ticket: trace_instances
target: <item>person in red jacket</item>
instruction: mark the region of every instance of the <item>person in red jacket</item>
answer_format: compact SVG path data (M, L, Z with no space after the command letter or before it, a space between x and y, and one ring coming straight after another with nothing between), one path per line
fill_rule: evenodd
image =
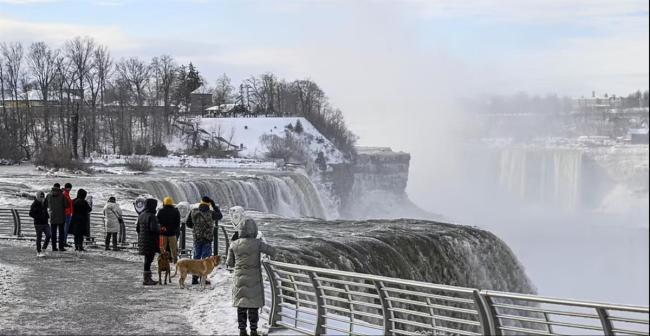
M72 188L72 184L67 182L64 186L63 196L67 199L70 206L65 209L65 216L66 216L64 228L64 246L67 247L71 247L67 242L68 233L70 225L71 220L73 215L73 203L70 194L70 192Z

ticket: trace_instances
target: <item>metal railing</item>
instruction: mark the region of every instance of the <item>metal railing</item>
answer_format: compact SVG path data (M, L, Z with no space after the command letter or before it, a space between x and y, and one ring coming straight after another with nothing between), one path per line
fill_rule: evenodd
M639 335L648 335L648 307L641 307L560 299L537 296L441 285L415 281L291 264L265 260L266 305L262 311L272 328L286 328L302 334L387 335Z

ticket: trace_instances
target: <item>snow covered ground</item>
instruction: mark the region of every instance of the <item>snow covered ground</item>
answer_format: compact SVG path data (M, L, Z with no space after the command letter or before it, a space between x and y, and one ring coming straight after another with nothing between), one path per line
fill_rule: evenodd
M260 141L260 136L267 134L285 137L285 127L290 124L295 127L298 120L302 124L304 131L301 137L308 143L308 147L311 153L315 158L319 151L324 153L328 163L340 163L344 161L342 153L308 121L302 117L277 118L273 117L262 117L258 118L201 118L199 123L201 128L210 134L216 136L220 136L227 140L235 146L243 146L243 150L240 153L240 157L263 159L266 149ZM185 145L181 139L176 138L165 144L169 150L175 151L182 150Z
M171 334L232 335L238 333L236 319L236 309L231 306L231 275L226 271L218 268L211 276L212 288L203 290L198 286L187 286L186 290L178 287L178 274L173 285L142 287L142 257L129 252L118 252L99 250L91 250L85 253L48 251L46 258L37 258L33 242L0 239L0 330L0 334ZM261 319L260 326L265 322Z

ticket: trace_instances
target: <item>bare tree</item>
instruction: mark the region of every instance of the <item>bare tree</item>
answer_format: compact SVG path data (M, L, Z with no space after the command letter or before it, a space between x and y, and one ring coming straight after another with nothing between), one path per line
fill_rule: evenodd
M227 104L232 102L233 94L234 89L231 83L231 79L224 73L218 79L217 77L213 98L214 103L217 105Z
M31 70L39 90L44 105L43 118L46 137L46 143L51 146L52 142L52 130L50 124L49 108L50 92L53 82L55 78L57 69L56 62L59 54L59 50L53 50L43 42L36 42L31 44L28 58Z
M151 66L156 88L156 92L157 104L160 104L160 100L162 100L164 117L163 115L165 131L168 136L171 132L170 107L174 85L177 78L177 71L178 67L172 57L168 55L161 55L163 56L153 58ZM161 142L160 135L154 137L156 142ZM158 118L154 117L154 121Z
M95 43L93 39L89 37L76 37L72 40L65 43L65 52L67 57L73 66L77 81L76 89L81 99L74 104L75 109L73 110L72 125L72 148L74 157L79 158L78 149L80 109L84 102L85 96L85 82L87 79L87 75L93 65L91 58L95 48Z

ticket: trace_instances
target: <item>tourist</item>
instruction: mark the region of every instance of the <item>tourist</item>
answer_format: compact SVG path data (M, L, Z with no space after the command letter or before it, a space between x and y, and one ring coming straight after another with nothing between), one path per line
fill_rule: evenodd
M112 236L113 244L113 251L118 251L117 240L117 235L120 228L120 223L123 222L122 213L121 209L117 203L116 205L116 197L110 196L103 210L105 225L105 230L106 234L105 239L105 250L109 250L110 240Z
M139 254L144 255L143 285L155 285L158 283L152 279L151 265L154 259L155 254L159 251L159 241L160 227L156 215L157 200L149 198L145 202L143 211L139 214L136 225L136 231L138 234L138 244Z
M53 251L65 251L64 244L65 246L65 222L66 208L69 206L68 201L64 196L59 183L55 183L51 191L47 196L45 202L49 212L51 227L52 247ZM58 250L57 247L57 236L58 238ZM58 230L58 236L56 235Z
M163 207L158 211L157 218L160 225L160 244L161 250L169 250L172 257L172 263L176 263L178 258L177 241L177 236L180 230L180 211L174 206L172 197L165 197L163 200Z
M238 325L240 331L240 335L248 335L246 330L247 324L247 318L250 323L251 336L257 336L257 323L259 319L258 309L264 306L264 290L261 271L261 253L273 256L276 252L274 248L257 238L258 234L257 224L254 220L249 218L244 221L240 226L239 231L239 238L231 244L229 249L226 263L228 267L234 267L233 286L232 292L233 302L233 306L237 307Z
M79 189L77 192L77 196L73 201L73 215L71 219L69 232L75 236L74 241L75 251L85 251L83 246L84 242L84 236L89 236L90 218L90 214L92 210L91 206L87 201L87 192L83 189Z
M194 252L193 259L203 259L212 256L212 243L214 239L214 231L216 222L224 217L223 216L219 208L211 198L204 196L201 201L198 208L191 210L186 220L186 226L193 229ZM192 280L192 284L198 284L198 276L193 275ZM210 284L210 282L206 280L206 284ZM212 210L209 209L211 205Z
M47 249L48 244L51 238L51 234L50 229L48 222L49 216L47 208L45 205L45 193L41 191L38 191L32 204L30 208L29 216L34 219L34 224L37 237L36 239L37 255L39 258L45 255L41 252ZM42 236L44 232L45 236L45 240L43 245L41 247Z
M68 206L65 213L66 217L64 227L64 248L72 247L68 243L67 239L68 237L69 227L73 212L73 203L70 194L72 187L72 183L65 183L64 187L63 192L64 197L68 200Z

